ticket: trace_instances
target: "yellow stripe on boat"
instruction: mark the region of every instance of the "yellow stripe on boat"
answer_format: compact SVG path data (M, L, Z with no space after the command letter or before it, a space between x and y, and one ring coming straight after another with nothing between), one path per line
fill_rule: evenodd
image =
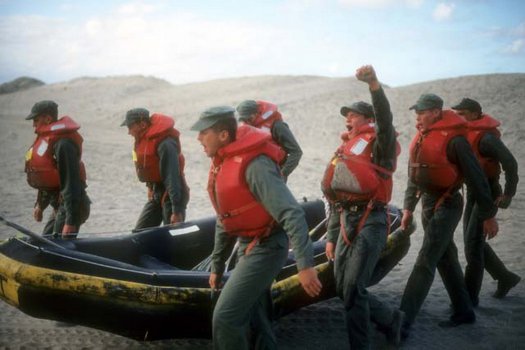
M18 289L20 284L16 282L14 277L20 267L20 263L14 260L8 258L3 255L0 255L0 297L9 303L17 307L19 306L18 293Z
M140 283L74 273L34 266L17 261L0 254L0 297L15 306L19 307L18 290L24 286L42 288L76 294L158 305L169 304L174 305L183 304L187 306L197 302L203 298L209 298L210 288L187 288L171 286L157 286Z

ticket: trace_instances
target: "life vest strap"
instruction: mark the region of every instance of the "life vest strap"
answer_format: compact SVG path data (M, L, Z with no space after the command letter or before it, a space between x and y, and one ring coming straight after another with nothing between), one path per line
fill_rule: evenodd
M443 164L437 164L419 163L409 163L409 167L412 168L443 168L448 166L449 165Z
M340 234L343 234L343 239L349 247L357 237L362 229L366 221L372 210L376 209L380 207L384 207L385 205L372 199L367 203L366 207L361 206L357 205L352 205L345 207L340 205L340 224L341 230ZM351 240L349 239L346 231L344 222L343 211L346 210L353 212L356 212L364 208L365 209L360 219L356 228L356 232L355 237ZM390 219L388 215L388 208L387 213L388 226L390 226ZM387 237L390 232L390 227L388 227Z
M245 255L248 255L251 251L259 242L262 238L264 238L268 237L275 226L276 223L275 220L271 220L273 221L271 222L263 233L253 238L252 240L248 245L245 250Z
M455 189L463 182L461 181L456 181L453 185L448 188L440 197L436 203L433 210L434 212L443 204L445 200L451 197L454 190Z
M219 215L221 219L239 215L244 212L245 212L254 207L258 205L259 204L255 201L253 201L243 206L225 213Z

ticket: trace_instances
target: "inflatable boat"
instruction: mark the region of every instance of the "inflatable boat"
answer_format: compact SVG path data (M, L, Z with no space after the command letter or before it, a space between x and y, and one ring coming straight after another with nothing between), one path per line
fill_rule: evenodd
M86 326L141 340L150 340L183 337L209 337L211 333L211 315L217 296L209 287L208 282L214 238L215 218L210 217L171 226L163 226L109 237L91 236L69 240L53 239L49 240L35 236L26 237L18 235L0 243L0 298L30 316ZM315 298L308 297L300 285L292 252L272 287L276 319L300 308L335 296L332 265L327 261L324 253L325 239L325 210L323 202L319 200L302 203L307 219L315 251L316 268L324 286L322 294ZM409 236L413 229L403 231L399 229L400 213L396 207L390 207L391 231L388 243L375 270L372 285L382 279L407 253L410 243ZM226 281L235 264L234 251L223 276Z

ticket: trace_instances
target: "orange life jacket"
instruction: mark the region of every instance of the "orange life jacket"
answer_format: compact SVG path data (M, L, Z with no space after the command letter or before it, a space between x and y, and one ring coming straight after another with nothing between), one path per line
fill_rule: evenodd
M452 188L461 184L463 180L462 174L458 169L456 165L450 162L447 157L447 146L450 140L458 135L466 136L466 121L451 110L443 110L442 114L442 118L431 126L428 131L424 133L418 132L413 139L410 146L410 155L408 169L410 179L424 191L441 192L446 192Z
M180 173L184 184L186 183L184 174L185 160L181 147L179 131L174 128L174 122L173 118L160 114L156 113L151 115L150 119L151 125L140 139L134 143L133 158L138 178L142 182L154 183L163 182L160 173L159 158L157 152L158 145L168 137L174 138L178 147L179 155L178 157Z
M274 123L278 120L282 120L282 117L278 109L277 105L269 102L263 101L256 101L258 106L258 110L253 125L254 126L270 133Z
M60 178L53 150L55 143L61 139L67 138L73 141L77 145L79 152L80 166L80 178L82 182L86 183L86 173L84 164L81 159L83 138L77 131L81 126L68 116L65 116L54 122L40 127L36 130L37 136L33 144L26 153L25 171L27 175L27 181L30 186L37 189L51 191L60 190Z
M482 168L489 179L493 179L498 178L501 172L501 169L499 161L495 159L482 156L479 149L479 143L482 137L487 134L492 134L499 138L501 134L497 128L500 126L500 122L497 120L486 114L482 114L481 118L473 121L467 121L467 138Z
M243 125L238 128L235 141L220 149L213 159L209 174L208 191L211 201L217 213L217 217L221 222L226 232L230 235L248 237L259 237L268 233L274 221L270 214L265 209L255 198L251 192L245 178L246 168L254 158L260 155L266 155L278 164L284 156L283 152L271 139L270 135L256 128L247 125Z
M366 124L353 131L347 132L342 135L343 142L326 168L321 184L322 190L328 200L333 201L367 202L373 199L386 204L390 201L393 187L392 175L395 170L387 170L373 163L373 144L376 138L374 124ZM397 153L396 156L400 154L400 145L396 142Z

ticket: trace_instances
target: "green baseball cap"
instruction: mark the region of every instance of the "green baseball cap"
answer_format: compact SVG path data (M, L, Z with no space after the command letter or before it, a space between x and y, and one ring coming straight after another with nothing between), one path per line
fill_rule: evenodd
M56 119L58 115L58 106L54 101L50 100L44 100L38 102L34 104L31 110L31 113L24 119L29 120L36 118L37 116L47 114L45 115L50 115Z
M201 131L207 129L211 127L218 122L230 118L234 118L235 109L230 106L215 106L207 109L201 113L198 120L190 129L196 131Z
M256 101L254 100L245 100L238 105L236 109L239 115L239 120L243 121L247 119L252 115L257 113L258 111L258 105Z
M410 110L414 110L417 112L432 109L442 109L443 105L443 100L438 96L434 94L430 93L428 94L422 94L417 101L416 104L412 105L409 109Z
M366 102L362 101L359 101L347 106L342 106L340 110L341 115L346 118L347 115L349 111L365 116L366 118L370 118L374 119L375 117L374 109L372 105Z
M143 108L133 108L135 109L128 110L126 114L125 120L122 122L120 126L129 126L134 123L141 120L149 119L149 112L147 109Z
M475 100L468 98L463 98L460 103L456 105L451 107L452 109L457 110L468 110L468 111L481 113L482 112L482 108L480 104Z

